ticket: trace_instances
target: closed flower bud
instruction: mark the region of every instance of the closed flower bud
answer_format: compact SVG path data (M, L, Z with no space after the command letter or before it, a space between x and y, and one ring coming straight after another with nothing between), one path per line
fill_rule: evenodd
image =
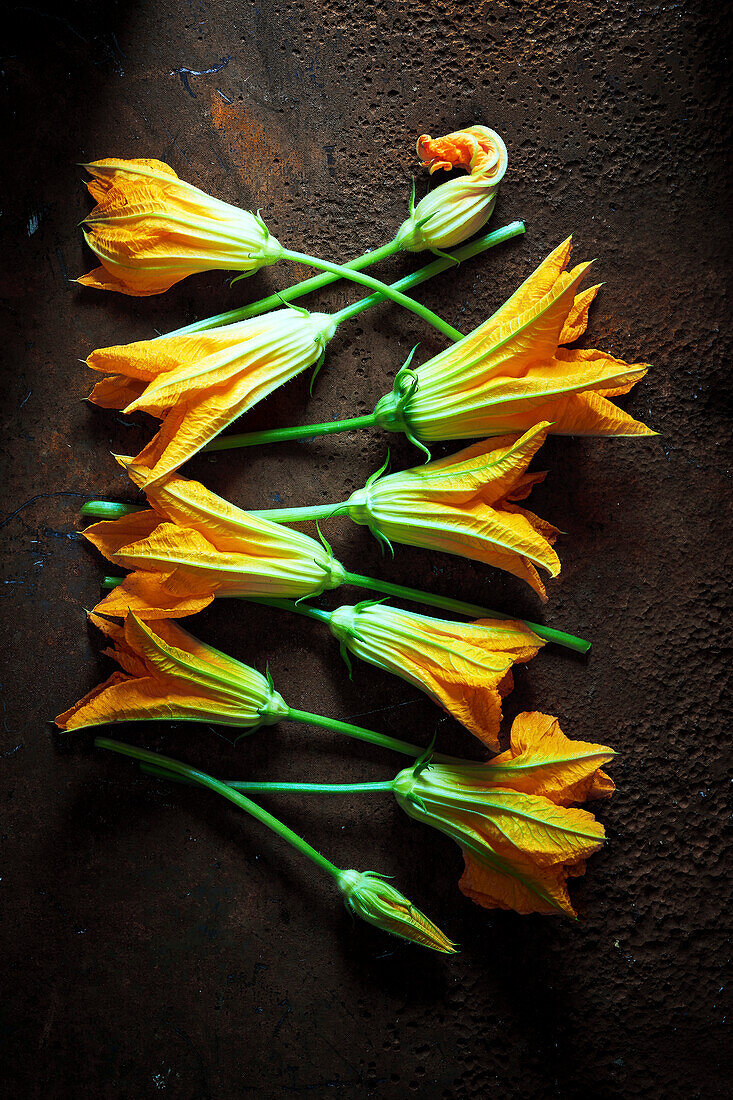
M161 620L150 626L131 613L121 626L93 614L91 619L111 643L104 652L115 659L124 671L117 671L67 711L57 717L56 724L66 730L122 721L175 720L202 721L237 727L249 732L287 717L288 707L269 679L250 667L201 642L174 623Z
M432 173L441 167L447 170L458 167L466 169L470 174L443 183L429 193L413 208L398 232L397 239L401 248L410 251L449 248L466 240L484 226L493 211L498 186L507 169L507 152L503 141L495 131L483 126L476 126L435 140L423 134L418 141L416 150Z
M179 179L171 167L157 160L123 160L110 158L85 165L93 178L87 185L97 204L86 219L85 239L102 265L77 281L85 285L141 297L160 293L191 274L213 269L232 270L251 273L282 258L282 246L269 232L261 218L215 198Z
M88 399L101 406L127 412L144 411L162 420L161 430L133 461L138 471L149 471L140 483L143 487L176 470L230 424L281 385L318 362L337 327L330 315L289 308L202 332L168 336L94 351L86 361L92 369L112 375L96 384Z
M342 870L336 878L347 909L377 927L401 938L446 954L456 953L456 947L437 926L433 923L403 895L376 873L351 870Z

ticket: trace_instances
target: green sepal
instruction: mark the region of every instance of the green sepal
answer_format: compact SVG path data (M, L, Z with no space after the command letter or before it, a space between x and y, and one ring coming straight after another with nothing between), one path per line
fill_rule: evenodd
M373 484L383 475L388 468L390 463L390 450L388 449L386 460L380 468L369 476L365 485L366 490L370 489Z
M340 644L340 654L346 665L348 670L349 680L353 679L353 669L346 643L342 640Z
M411 192L408 206L410 219L414 214L415 206L416 184L416 179L414 173L412 176L411 188Z
M309 387L309 397L310 395L312 398L314 385L325 361L325 348L324 346L318 359L314 365Z
M378 528L369 522L368 526L370 531L379 543L383 556L387 548L394 559L394 549L392 544L388 537L381 532Z
M460 261L454 256L447 252L433 246L430 250L431 253L440 258L450 261L455 266L460 266Z
M266 224L263 219L262 219L259 208L254 215L254 219L263 231L264 235L264 239L265 243L266 243L270 236L269 230Z

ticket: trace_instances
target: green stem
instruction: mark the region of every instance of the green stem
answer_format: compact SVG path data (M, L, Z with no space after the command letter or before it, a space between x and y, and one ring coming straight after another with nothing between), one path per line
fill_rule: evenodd
M333 273L338 277L344 277L378 292L419 317L455 342L463 338L463 334L426 307L384 283L368 275L331 262L289 249L283 249L282 258Z
M164 335L176 336L194 333L251 318L273 309L278 309L285 303L330 284L340 277L330 272L324 272L319 275L300 282L247 306L227 311L180 328ZM525 232L524 222L515 221L458 248L451 253L451 259L442 258L399 280L392 285L395 291L404 291L422 283L445 270ZM359 271L394 254L400 250L393 241L343 265L353 271ZM334 314L337 324L384 300L384 293L378 292Z
M342 733L348 736L415 757L423 756L425 749L405 741L397 739L345 722L300 710L289 708L287 718L291 720L320 726L334 732ZM435 761L445 763L459 763L459 758L447 756L436 752L432 757Z
M80 512L81 516L90 516L102 519L116 519L139 511L146 510L147 505L137 505L99 500L91 500L82 505Z
M284 302L289 302L303 295L310 293L338 280L342 276L327 272L302 281L247 306L231 310L199 321L164 335L177 336L206 330L253 317L282 306ZM358 271L382 260L400 251L396 241L392 241L343 265L343 267Z
M394 780L377 781L358 783L305 783L245 781L225 780L226 785L237 791L258 792L319 793L334 794L362 793L392 791L394 787ZM179 782L188 782L190 781L161 767L141 763L141 770L145 773Z
M279 608L312 619L328 623L330 621L331 613L321 609L315 608L304 602L298 602L285 599L268 598L260 597L234 597L242 599L248 602L255 602L262 605Z
M525 232L524 222L516 221L461 247L390 285L393 290L402 292L408 290L461 263L501 243ZM368 308L384 300L383 292L379 292L358 301L333 314L333 320L338 324L359 314Z
M377 421L373 412L362 416L329 422L239 434L235 434L217 437L203 447L200 453L232 449L270 443L307 439L346 431L366 429L375 425Z
M146 764L159 767L215 791L261 822L303 854L323 870L335 877L341 873L337 867L285 824L245 796L239 793L228 785L200 771L173 759L106 738L95 738L95 746L116 752Z
M346 501L336 504L329 504L288 508L281 508L258 510L252 510L249 514L279 523L293 523L328 519L345 513Z
M461 614L474 618L483 618L487 617L503 619L514 617L497 611L466 602L426 592L379 579L353 573L347 571L344 583L377 591L392 596ZM522 618L522 622L541 638L564 646L579 653L587 653L591 647L591 643L578 637Z

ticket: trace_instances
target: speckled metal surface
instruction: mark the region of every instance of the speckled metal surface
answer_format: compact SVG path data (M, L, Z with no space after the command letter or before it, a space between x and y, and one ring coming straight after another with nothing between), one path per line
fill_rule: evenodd
M724 1096L724 814L723 610L729 587L724 521L729 489L722 404L731 351L722 289L727 240L721 9L707 3L407 2L77 2L18 5L2 67L3 119L10 129L2 207L4 366L2 781L2 1034L8 1095L23 1097L234 1097L337 1096L687 1098ZM428 834L383 797L267 801L337 862L385 871L463 946L457 959L435 958L351 921L326 883L270 834L207 794L167 788L92 750L86 737L55 738L47 721L107 673L82 611L96 601L103 564L78 537L77 507L88 493L132 499L110 450L133 452L150 433L82 403L91 381L82 360L92 348L144 337L254 298L299 276L282 265L231 288L220 274L192 278L162 297L140 300L86 291L68 281L92 266L76 225L88 209L77 162L109 155L162 157L191 182L262 214L290 246L344 259L388 239L404 215L418 133L441 133L480 120L504 134L511 156L492 225L524 217L528 235L421 290L421 299L466 330L483 319L572 230L578 259L595 256L604 287L593 310L587 345L656 364L625 405L662 433L650 441L551 440L544 450L550 477L532 496L535 510L561 527L563 571L543 613L522 584L467 563L404 549L385 562L368 533L339 521L328 527L339 555L364 570L537 616L593 639L587 662L550 647L519 674L506 714L533 707L559 715L568 733L618 748L617 797L599 808L611 841L572 888L580 923L481 911L457 892L461 856L448 840ZM200 636L271 671L291 703L427 742L436 730L449 751L471 751L471 738L406 685L359 664L351 682L318 625L222 601L191 624ZM385 306L339 332L312 401L301 378L247 418L252 428L368 412L415 341L424 357L442 344L415 319ZM318 502L355 488L385 457L385 438L368 434L197 459L186 471L245 506ZM130 726L129 738L228 775L354 779L390 776L398 760L304 727L280 726L233 747L219 730ZM327 308L354 298L341 288L318 299ZM391 439L395 461L407 464L415 452ZM381 271L411 271L417 260L404 256Z

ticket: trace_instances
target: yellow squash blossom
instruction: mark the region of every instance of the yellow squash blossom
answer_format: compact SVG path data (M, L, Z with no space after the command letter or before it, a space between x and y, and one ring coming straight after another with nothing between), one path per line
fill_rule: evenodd
M329 614L330 630L341 643L344 656L346 650L380 668L396 675L421 689L491 749L499 750L498 736L502 713L502 700L513 688L512 665L529 662L544 644L529 628L514 620L480 620L470 623L448 621L409 612L381 603L366 601L354 606L342 606Z
M498 312L467 336L417 368L403 367L396 377L393 392L381 399L375 410L376 422L387 430L404 432L417 443L495 435L520 434L539 422L548 422L554 434L639 436L657 434L615 406L608 398L628 392L646 373L648 364L629 364L601 351L564 348L585 332L589 308L598 289L597 285L579 293L580 283L589 265L581 264L566 271L572 244L570 238L557 247Z
M124 721L167 719L211 722L253 731L261 726L275 723L288 715L288 707L269 680L252 668L199 641L173 622L159 619L152 628L131 613L120 626L92 613L91 619L109 640L110 646L104 652L115 659L124 671L117 671L68 710L56 718L56 724L65 730Z
M450 169L460 167L471 173L441 184L422 199L399 230L396 239L401 248L411 251L430 249L445 249L463 241L478 231L488 220L494 208L498 186L506 171L508 159L505 144L496 132L484 126L475 126L434 140L424 134L417 141L417 152L431 174L439 168Z
M142 485L151 484L178 468L236 419L286 381L318 362L337 327L330 315L291 308L206 331L170 336L97 350L86 361L92 369L112 375L96 384L89 399L97 405L130 413L144 411L164 421L159 432L134 460L137 469L149 471Z
M150 508L110 521L98 522L85 530L84 535L108 560L133 571L95 607L96 612L124 617L130 610L145 619L179 617L197 612L218 596L300 597L314 595L343 583L345 570L321 544L303 534L241 510L195 482L173 475L146 488ZM138 470L129 458L119 458L135 484L143 484L148 470Z
M87 186L97 204L86 219L85 239L102 264L77 281L88 286L139 296L161 293L193 273L214 269L233 270L249 273L281 259L282 248L259 217L215 198L181 180L167 164L153 159L125 160L110 158L84 165L93 177Z
M349 516L357 523L367 525L377 538L450 553L480 561L510 572L528 582L544 598L546 593L536 567L541 567L555 577L560 571L560 562L552 547L558 530L515 503L528 495L533 485L544 478L544 473L527 474L527 467L544 440L550 424L540 423L517 439L494 439L479 443L449 457L381 478L373 476L364 488L353 493L346 505Z
M605 830L590 812L566 804L585 798L610 796L614 785L599 767L613 758L614 752L604 746L572 741L561 732L555 718L535 713L519 714L511 731L511 749L488 764L422 764L403 770L395 781L394 790L399 803L409 815L451 836L462 848L466 865L459 887L466 895L487 908L511 909L521 913L561 913L576 915L567 892L567 877L584 873L586 859L604 844Z
M456 954L456 947L435 924L431 921L402 894L377 873L352 870L343 870L335 877L347 909L373 925L404 939L446 954Z

